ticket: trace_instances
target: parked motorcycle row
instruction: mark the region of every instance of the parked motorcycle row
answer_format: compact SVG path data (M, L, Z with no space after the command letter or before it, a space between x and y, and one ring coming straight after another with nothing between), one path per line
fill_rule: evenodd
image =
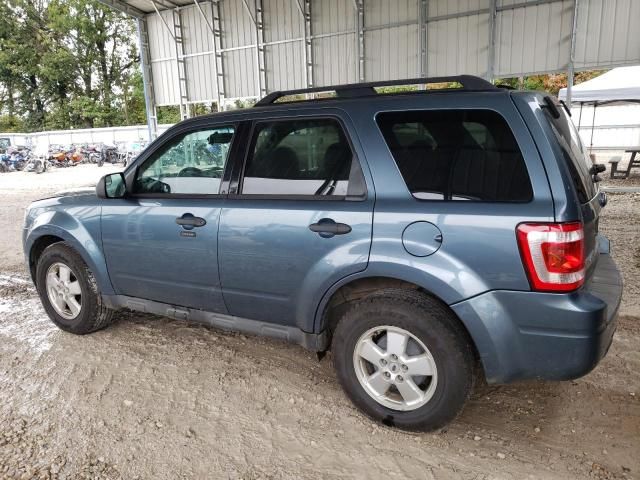
M51 145L45 154L37 154L28 147L21 146L9 147L0 152L0 173L15 171L32 171L36 173L43 173L52 167L63 168L89 163L101 166L105 163L128 165L146 146L146 142L137 142L135 143L121 143L117 145L111 145L100 143L96 144L60 145Z
M47 162L44 158L37 156L31 152L31 150L25 147L8 147L4 153L0 153L0 173L15 171L34 171L37 173L41 173L45 171L47 167Z

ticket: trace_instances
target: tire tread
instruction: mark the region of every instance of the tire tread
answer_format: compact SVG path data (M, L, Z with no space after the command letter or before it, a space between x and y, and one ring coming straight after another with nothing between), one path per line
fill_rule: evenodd
M47 247L40 256L37 263L37 269L36 280L40 278L40 272L44 264L51 256L56 255L73 263L72 267L83 277L90 290L87 296L92 297L88 300L93 302L94 308L89 310L89 316L81 320L79 324L75 326L64 325L56 319L55 314L50 306L45 287L38 284L37 282L36 286L44 306L51 319L62 329L77 334L88 334L105 328L113 323L115 311L106 307L103 303L95 278L93 274L80 255L66 242L57 242ZM83 306L88 304L83 302Z
M475 355L468 334L448 307L435 298L416 290L390 288L377 291L359 300L353 301L345 310L334 331L332 350L339 381L353 402L367 415L386 424L412 431L431 431L441 428L458 417L473 391L475 376ZM461 386L456 392L456 397L442 408L442 415L402 422L402 417L407 416L404 412L395 412L378 404L374 400L355 393L353 389L363 389L356 379L354 383L347 371L352 368L350 359L353 354L347 344L354 328L360 328L354 323L365 322L367 315L380 311L392 311L397 308L423 311L422 318L416 321L440 325L438 329L438 338L444 343L458 352L460 363L458 370ZM425 407L421 407L413 412L418 412Z

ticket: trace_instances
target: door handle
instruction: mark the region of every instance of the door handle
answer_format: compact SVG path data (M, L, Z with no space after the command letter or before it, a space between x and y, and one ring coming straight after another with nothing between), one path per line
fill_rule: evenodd
M190 230L196 227L201 227L206 225L206 219L199 217L197 217L190 213L186 213L179 217L175 219L176 224L181 225L185 229Z
M312 232L319 233L321 237L327 238L331 237L335 235L341 235L350 233L352 230L351 226L343 223L337 223L332 219L327 218L323 218L316 223L309 225L309 228Z

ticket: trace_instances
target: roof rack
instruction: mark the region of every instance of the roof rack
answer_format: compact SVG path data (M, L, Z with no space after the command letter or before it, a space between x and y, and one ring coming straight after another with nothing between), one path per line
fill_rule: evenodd
M470 75L459 75L454 76L422 78L382 81L363 83L346 84L333 86L316 87L283 91L275 91L267 95L257 102L254 106L261 106L272 105L279 99L283 97L293 95L314 93L331 91L335 91L337 97L344 98L352 98L376 95L375 87L411 85L421 85L435 83L443 83L456 82L462 85L461 90L470 91L492 91L500 89L482 78Z

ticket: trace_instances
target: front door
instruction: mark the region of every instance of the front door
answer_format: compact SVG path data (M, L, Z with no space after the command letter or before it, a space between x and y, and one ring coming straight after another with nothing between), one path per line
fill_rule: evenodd
M342 122L335 118L299 118L293 119L276 119L257 122L254 126L242 175L238 179L238 194L230 194L221 216L219 239L220 270L224 299L230 314L252 319L311 330L317 300L334 282L345 276L364 270L368 262L372 228L373 194L367 190L362 170Z
M116 293L170 304L216 312L226 313L220 289L217 256L217 237L220 214L224 197L218 194L234 131L233 125L184 131L170 138L142 160L135 173L132 192L127 198L107 201L102 211L102 239L109 275Z

